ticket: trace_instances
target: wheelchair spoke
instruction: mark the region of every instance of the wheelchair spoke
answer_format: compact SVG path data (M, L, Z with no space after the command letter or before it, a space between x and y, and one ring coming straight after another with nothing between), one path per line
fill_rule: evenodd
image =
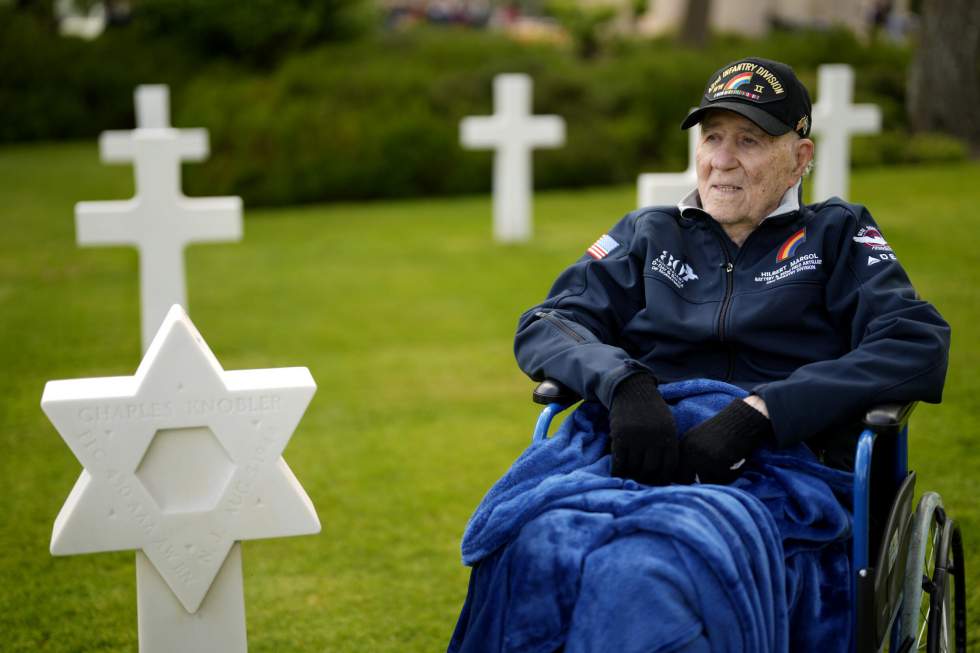
M928 627L932 594L937 590L933 581L935 566L935 554L938 547L942 529L937 520L933 519L930 525L926 548L924 553L922 585L923 591L919 611L920 617L916 641L916 651L928 651Z
M955 585L952 574L948 578L943 602L941 606L942 611L942 651L955 651L954 647L951 642L955 641L954 634L954 613L953 609L955 594ZM953 574L955 571L952 566L952 557L950 557L947 566L947 572Z
M926 637L930 604L929 597L932 591L932 585L931 578L924 574L922 578L923 597L920 603L920 608L919 612L920 616L919 624L919 628L916 640L916 650L926 650Z
M941 650L945 652L951 650L949 642L948 630L949 632L948 616L944 610L943 621L943 629L941 637L942 639L941 646Z
M956 585L959 574L957 559L961 557L958 552L961 547L958 527L952 519L939 519L941 533L935 551L934 573L930 595L931 603L931 613L927 631L928 653L950 653L957 648L954 630L956 626L956 617L952 610L954 599L960 604ZM965 641L960 641L960 647L965 646Z

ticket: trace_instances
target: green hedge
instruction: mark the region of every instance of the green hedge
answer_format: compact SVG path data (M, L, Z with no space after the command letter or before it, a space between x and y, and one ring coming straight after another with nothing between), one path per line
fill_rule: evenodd
M29 12L15 11L10 7L0 5L0 142L71 139L96 137L102 130L123 128L134 124L133 90L136 85L142 83L165 83L178 87L195 69L197 62L180 49L168 43L155 43L151 51L133 30L112 30L104 37L91 42L59 37L52 26Z
M135 4L130 25L109 27L102 36L91 42L57 36L50 0L24 3L24 9L0 1L0 143L6 142L93 137L102 131L134 124L133 89L141 83L167 83L176 94L189 80L221 70L230 77L248 78L258 70L274 68L283 56L318 42L350 39L366 31L366 21L372 18L370 3L356 0L142 0Z
M316 42L346 40L364 32L368 23L376 20L374 4L355 0L139 0L132 21L135 30L154 40L171 41L200 58L229 58L260 69L274 66L285 54L307 48Z
M458 124L463 117L491 113L493 75L504 72L526 72L534 78L534 112L562 114L567 124L567 144L560 149L535 151L535 186L543 188L630 182L641 171L683 169L687 163L687 134L678 129L679 120L700 97L705 79L722 63L749 53L788 61L812 89L816 86L816 66L827 61L847 62L858 68L856 100L880 105L889 133L861 144L857 162L865 165L964 156L953 147L935 147L892 138L906 128L902 101L908 53L894 48L862 46L846 33L779 33L761 43L722 37L706 52L679 49L669 40L623 43L597 59L583 61L564 48L519 45L491 34L445 31L385 36L352 44L330 46L286 59L277 70L261 78L237 79L201 76L186 88L178 115L187 125L200 124L210 128L215 151L210 162L187 173L187 189L191 193L228 192L242 195L250 205L352 199L481 192L489 190L492 154L465 150L459 145Z
M178 117L186 123L209 126L214 150L211 162L188 174L188 191L194 193L219 188L242 195L252 204L275 204L302 201L475 192L489 188L491 154L462 150L457 127L464 116L490 114L492 78L500 72L523 71L535 77L535 112L563 114L569 126L566 147L535 154L538 187L609 183L630 177L647 133L642 116L651 114L652 107L642 107L627 85L610 74L597 74L553 48L529 48L506 41L469 36L431 39L397 38L350 47L330 47L290 59L272 76L247 80L200 78L186 88Z
M464 116L489 114L492 109L492 78L501 72L526 72L534 78L534 112L562 114L568 126L565 147L534 152L536 188L562 187L631 182L640 171L681 170L687 165L687 135L677 128L682 115L698 101L706 78L723 63L750 54L790 62L810 88L816 88L816 66L829 61L853 64L857 70L856 102L874 102L883 109L885 134L857 140L853 151L856 166L963 158L967 152L955 141L931 134L908 139L903 103L908 51L882 45L866 47L844 32L778 32L761 42L720 36L706 51L681 50L668 39L614 43L598 57L582 61L567 47L519 44L489 33L446 29L383 34L285 55L266 71L226 57L204 61L176 37L143 42L123 28L91 44L55 39L50 47L28 49L30 42L53 42L49 35L0 28L0 66L19 60L22 68L0 83L0 141L94 136L102 129L132 126L132 89L137 83L162 81L171 83L174 125L209 129L212 153L208 162L185 169L185 190L192 195L238 194L251 206L338 200L482 192L489 189L492 154L461 149L458 124Z

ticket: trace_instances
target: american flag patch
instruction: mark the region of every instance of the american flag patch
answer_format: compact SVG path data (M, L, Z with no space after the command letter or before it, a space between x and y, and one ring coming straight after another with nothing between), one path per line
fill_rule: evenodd
M619 246L618 242L607 234L603 234L592 246L587 249L587 254L597 260L604 258Z

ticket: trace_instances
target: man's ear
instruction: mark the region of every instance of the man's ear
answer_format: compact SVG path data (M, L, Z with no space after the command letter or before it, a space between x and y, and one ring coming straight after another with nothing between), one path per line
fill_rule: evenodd
M794 171L794 175L797 179L802 176L807 166L813 158L814 148L814 143L811 139L805 138L799 138L794 145L794 149L796 166Z

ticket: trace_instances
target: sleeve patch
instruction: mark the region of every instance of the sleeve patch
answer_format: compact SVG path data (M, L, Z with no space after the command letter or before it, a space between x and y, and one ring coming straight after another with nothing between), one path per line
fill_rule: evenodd
M860 228L855 237L853 237L853 241L862 245L876 252L890 252L893 250L879 231L875 227L866 226Z
M872 266L884 262L893 261L897 260L896 254L888 252L889 253L882 253L875 255L869 255L867 261L867 266Z
M607 256L620 245L617 241L607 234L603 234L594 244L587 249L587 254L597 260L601 259Z

